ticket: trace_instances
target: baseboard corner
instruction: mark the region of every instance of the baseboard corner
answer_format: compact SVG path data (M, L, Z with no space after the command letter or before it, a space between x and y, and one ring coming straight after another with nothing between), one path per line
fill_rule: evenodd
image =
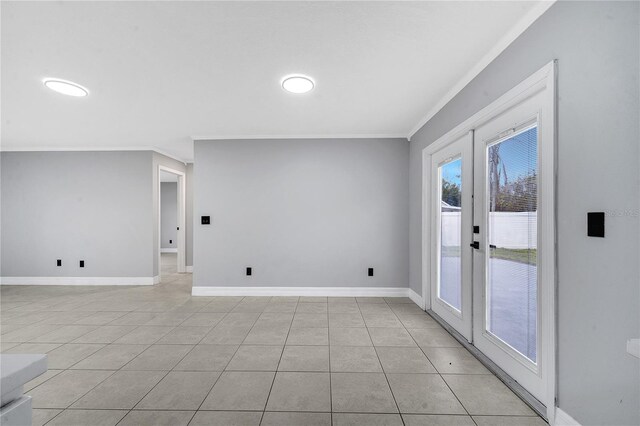
M413 289L409 288L407 290L408 296L412 301L418 305L421 309L425 309L424 298L418 294L413 290Z
M555 411L555 415L554 426L581 426L579 422L577 421L571 416L560 408L556 407Z

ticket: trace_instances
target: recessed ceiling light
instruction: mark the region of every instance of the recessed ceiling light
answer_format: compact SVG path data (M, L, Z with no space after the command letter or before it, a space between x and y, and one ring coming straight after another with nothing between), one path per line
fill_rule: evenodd
M283 89L291 93L299 94L306 93L310 91L314 88L314 84L313 80L309 77L301 75L292 75L285 77L282 81L282 85Z
M83 97L88 95L89 91L85 88L75 83L69 81L58 79L50 78L43 80L44 85L50 89L59 93L71 96L79 97Z

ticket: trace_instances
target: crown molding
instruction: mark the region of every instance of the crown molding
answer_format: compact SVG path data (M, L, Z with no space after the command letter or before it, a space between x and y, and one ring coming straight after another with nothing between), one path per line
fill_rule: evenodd
M528 28L554 4L558 0L545 0L537 4L524 16L516 23L512 29L503 36L485 56L460 79L410 131L406 137L409 140L432 118L445 106L492 62Z
M25 147L27 148L19 147L0 147L0 152L102 152L109 151L107 152L120 151L146 151L155 152L159 154L173 159L182 163L186 164L187 160L172 154L168 153L165 151L156 147L140 146L130 146L126 147Z
M398 133L396 134L325 134L316 135L312 134L290 135L196 135L190 137L193 141L220 140L264 140L287 139L399 139L407 139L407 135Z

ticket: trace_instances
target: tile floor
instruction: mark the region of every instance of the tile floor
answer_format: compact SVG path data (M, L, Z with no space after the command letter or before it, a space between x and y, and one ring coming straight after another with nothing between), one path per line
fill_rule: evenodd
M25 392L33 397L34 425L404 425L545 425L542 420L416 305L406 298L256 297L190 297L191 275L176 273L172 255L163 255L163 283L150 287L91 287L5 286L1 287L0 342L3 353L48 353L49 372L26 385Z

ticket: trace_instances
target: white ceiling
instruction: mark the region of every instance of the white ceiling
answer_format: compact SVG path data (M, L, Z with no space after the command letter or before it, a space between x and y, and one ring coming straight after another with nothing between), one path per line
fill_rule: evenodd
M69 149L119 149L154 148L188 161L193 158L192 138L303 136L406 136L447 101L548 7L548 2L439 2L169 2L1 2L1 64L2 150ZM49 91L40 81L47 76L75 81L91 90L87 98L71 98ZM280 78L291 73L306 73L316 80L316 89L307 95L290 95L280 88Z

